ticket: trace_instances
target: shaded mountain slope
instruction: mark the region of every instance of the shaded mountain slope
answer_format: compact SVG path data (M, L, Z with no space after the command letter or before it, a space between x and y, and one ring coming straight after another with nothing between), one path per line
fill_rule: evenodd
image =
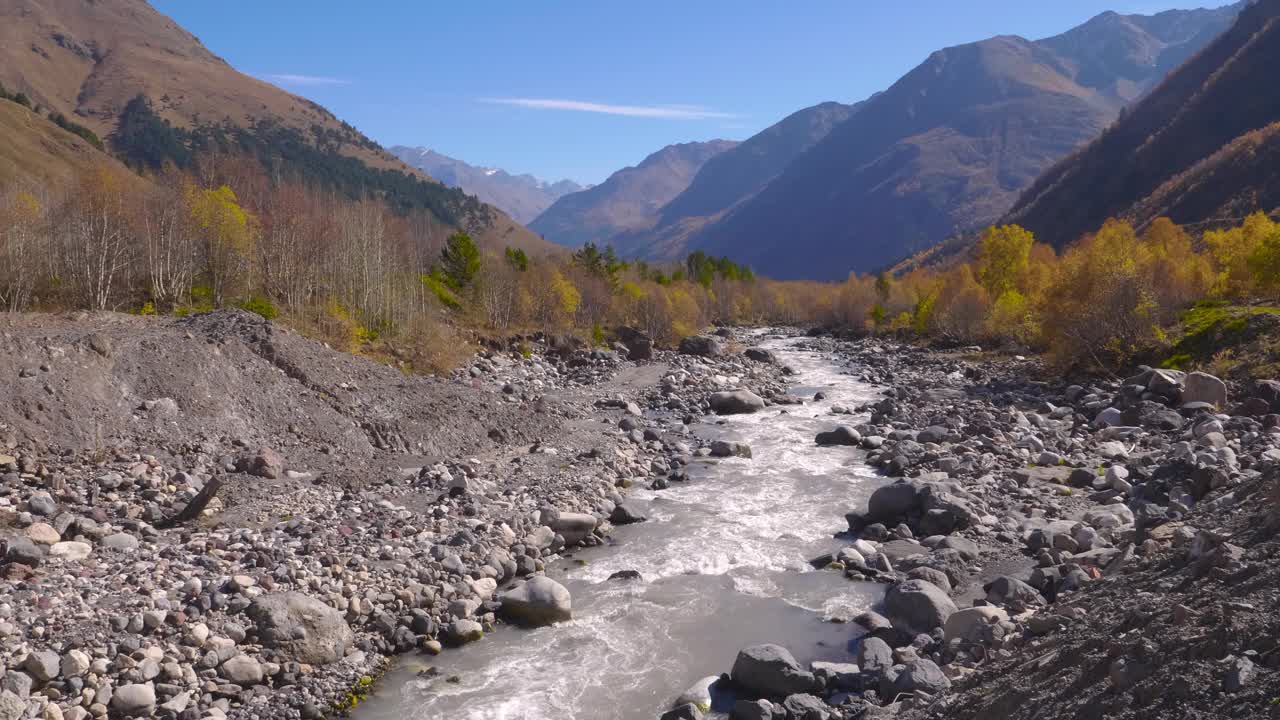
M1280 61L1280 1L1262 0L1241 13L1239 21L1171 76L1093 143L1055 166L1026 191L1007 218L1026 226L1046 241L1061 246L1098 227L1109 216L1124 215L1141 223L1162 213L1182 223L1207 221L1222 213L1234 215L1255 207L1274 208L1280 200L1265 158L1274 157L1275 129L1268 126L1280 120L1280 96L1268 90Z
M578 246L588 242L607 243L619 233L647 229L657 222L661 209L687 187L704 164L717 155L736 146L736 142L724 140L671 145L651 154L636 166L617 171L601 184L560 198L529 225L530 229L561 245Z

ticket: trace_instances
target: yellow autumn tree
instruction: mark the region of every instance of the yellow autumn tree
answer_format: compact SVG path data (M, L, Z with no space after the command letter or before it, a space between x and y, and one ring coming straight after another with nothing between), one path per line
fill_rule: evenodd
M226 300L248 284L251 259L254 251L256 235L256 222L252 215L241 207L235 194L230 187L225 185L212 189L188 188L187 199L193 225L203 241L205 265L215 305L224 305Z
M1213 291L1223 296L1236 299L1246 299L1254 290L1254 273L1250 266L1250 261L1266 238L1275 232L1276 224L1264 213L1260 211L1251 215L1239 226L1223 230L1208 231L1204 235L1204 242L1213 261L1216 274Z
M1034 242L1033 234L1018 225L990 226L982 236L978 249L976 265L976 278L991 298L998 298L1006 292L1020 289L1028 269L1030 253Z

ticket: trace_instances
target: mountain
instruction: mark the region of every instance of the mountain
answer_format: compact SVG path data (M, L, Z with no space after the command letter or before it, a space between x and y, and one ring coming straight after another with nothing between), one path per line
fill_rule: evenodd
M494 244L512 244L532 249L546 247L542 241L502 213L422 175L316 103L239 72L202 45L198 39L142 0L0 0L0 83L12 94L22 93L46 113L63 117L64 121L106 141L106 147L134 167L190 164L192 155L237 153L254 157L276 172L284 172L353 196L374 192L398 208L427 210L447 224L471 229ZM42 147L34 125L28 125L20 142L29 147ZM24 166L40 165L29 157Z
M570 180L549 183L528 174L512 175L500 169L478 167L423 147L392 146L389 150L402 161L450 187L458 188L502 210L521 223L529 223L558 199L567 194L580 191L585 188Z
M1280 0L1261 0L1242 11L1236 24L1160 84L1095 141L1053 167L1024 193L1005 220L1025 225L1042 239L1060 247L1099 227L1108 217L1121 216L1141 226L1158 216L1167 216L1176 222L1212 224L1215 220L1232 221L1256 209L1272 211L1280 205L1280 94L1269 91L1280 62Z
M770 182L792 161L846 119L858 107L832 102L826 102L796 112L745 141L709 159L697 173L688 187L663 207L654 228L621 234L612 240L622 254L657 259L671 259L683 254L688 237L706 224L719 218L725 212L756 193Z
M617 171L601 184L582 191L563 196L529 224L529 228L556 243L569 246L579 246L587 242L607 243L618 233L637 231L652 227L658 220L661 209L689 186L695 175L712 158L736 146L736 142L725 140L713 140L706 142L694 142L668 146L648 156L638 165Z
M795 158L770 183L682 240L683 247L728 255L774 277L838 279L851 271L873 271L961 230L989 223L1004 215L1036 177L1074 149L1097 136L1131 102L1153 87L1164 75L1231 25L1240 5L1208 10L1171 11L1152 16L1103 14L1062 35L1037 41L1007 35L938 51L886 90L863 102L855 112Z

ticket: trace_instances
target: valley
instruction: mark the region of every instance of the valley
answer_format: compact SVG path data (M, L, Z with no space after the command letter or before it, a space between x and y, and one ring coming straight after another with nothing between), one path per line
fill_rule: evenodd
M349 12L290 1L217 7L166 0L0 0L0 720L990 720L1280 719L1280 178L1274 163L1280 104L1267 72L1280 61L1280 0L1188 8L1129 1L916 8L879 3L795 9L769 5L407 6Z

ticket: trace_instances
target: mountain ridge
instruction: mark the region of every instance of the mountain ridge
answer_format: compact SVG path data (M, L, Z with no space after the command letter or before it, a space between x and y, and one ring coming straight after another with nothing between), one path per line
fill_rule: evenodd
M1175 11L1157 16L1102 15L1064 33L1037 41L1007 35L939 50L865 105L794 161L766 188L717 222L706 225L689 240L689 247L727 255L781 278L837 279L852 271L871 272L966 229L996 221L1016 202L1019 193L1055 162L1103 131L1130 98L1139 96L1162 77L1162 58L1174 58L1234 16L1234 6L1215 10ZM1098 47L1120 48L1123 52L1099 53Z
M585 243L609 244L620 233L637 231L651 227L657 220L659 210L688 186L700 168L713 157L736 146L736 141L713 140L669 145L647 156L637 165L624 168L612 174L602 183L585 190L561 197L529 225L530 229L561 245L579 246Z
M582 185L567 179L551 182L540 179L530 174L512 174L500 168L479 167L423 146L396 145L388 148L391 153L407 164L420 170L445 185L457 188L503 210L519 222L527 224L562 196L585 189Z
M1095 229L1109 216L1119 216L1142 225L1163 214L1180 223L1212 223L1216 217L1227 221L1254 208L1273 209L1280 201L1280 188L1265 169L1280 148L1280 99L1256 89L1269 85L1272 68L1280 67L1280 0L1260 0L1243 10L1237 23L1170 76L1097 139L1052 167L1024 192L1004 220L1025 225L1045 241L1060 247Z

